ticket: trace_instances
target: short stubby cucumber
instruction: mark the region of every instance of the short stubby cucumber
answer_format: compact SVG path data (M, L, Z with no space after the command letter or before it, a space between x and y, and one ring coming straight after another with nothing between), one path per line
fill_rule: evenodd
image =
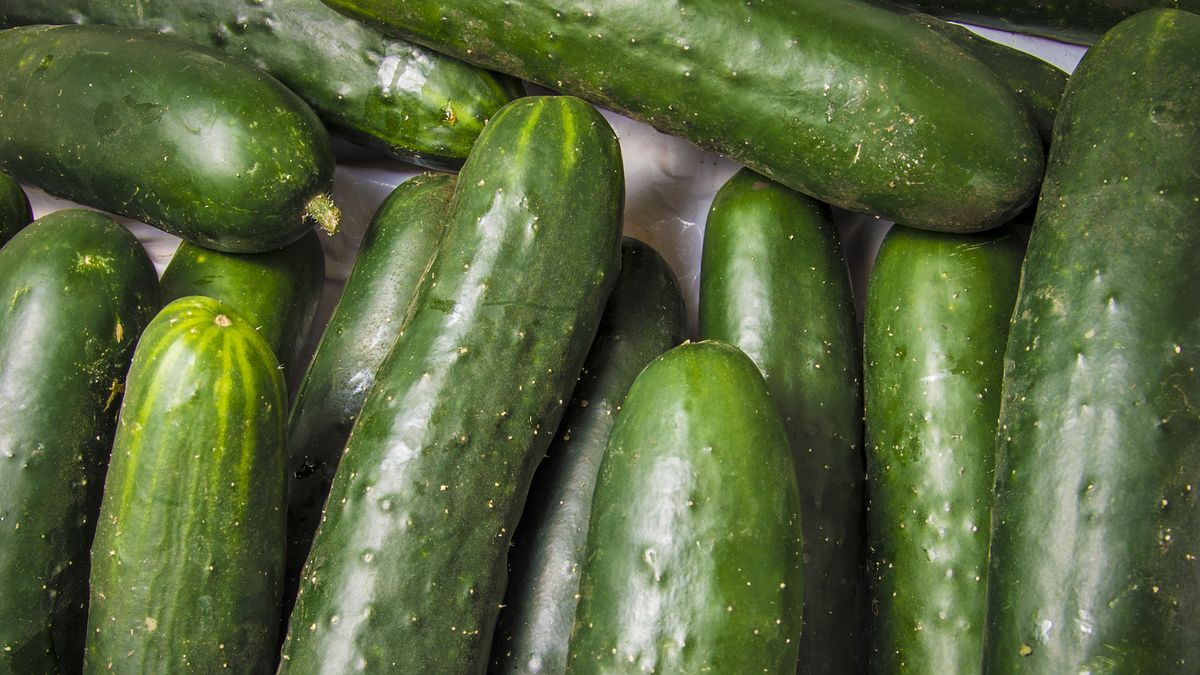
M0 253L0 455L0 673L78 673L82 664L86 614L89 549L99 509L103 482L127 371L138 337L158 308L158 279L150 258L134 236L110 217L91 211L68 209L50 213L19 232Z
M863 546L864 536L861 365L860 341L848 267L827 206L743 168L720 188L711 206L705 226L698 311L700 338L724 341L746 353L761 370L788 432L800 488L805 547L805 608L799 672L848 675L865 669L863 647L866 605L863 589Z
M350 21L318 0L7 0L0 9L0 25L57 24L106 24L159 32L213 47L251 62L272 74L307 102L336 134L421 165L445 169L458 168L487 120L504 104L521 94L516 82L405 41L395 39L363 24Z
M987 564L995 457L995 437L1008 326L1016 296L1024 247L1011 227L980 234L944 234L894 226L884 238L870 274L865 312L865 369L864 388L868 476L868 550L871 591L870 663L872 673L978 673L981 665L987 598Z
M398 336L421 279L431 263L443 236L455 176L447 174L419 174L395 188L376 209L360 244L347 282L326 326L294 400L290 414L287 444L288 470L288 541L285 610L289 610L338 462L377 371Z
M251 324L214 298L189 295L170 303L151 321L137 347L129 373L127 391L121 408L92 555L91 589L85 669L90 673L270 672L275 661L284 548L285 491L283 445L286 396L276 358Z
M688 673L794 673L797 663L804 586L800 500L787 436L779 413L755 364L737 349L723 343L708 341L682 344L659 357L639 373L619 413L597 479L568 671L575 674L621 672Z
M993 518L985 670L990 673L1193 672L1200 670L1200 646L1194 627L1200 624L1200 430L1200 305L1196 301L1196 262L1200 245L1200 15L1173 10L1144 12L1121 23L1090 48L1073 74L1060 109L1005 356Z
M296 240L317 222L328 231L336 228L338 213L328 195L332 185L334 158L328 134L310 107L271 76L238 59L198 45L146 31L102 26L31 26L0 30L0 169L55 196L139 220L206 247L230 252L258 252L276 249Z
M204 295L218 300L230 307L250 323L266 341L279 361L287 381L304 367L300 360L305 340L314 320L324 283L324 255L317 231L310 230L297 241L278 250L251 254L228 253L207 249L184 241L177 250L161 276L162 299L164 303L189 295Z
M18 183L6 174L0 173L0 246L7 242L17 231L32 221L32 212L28 197Z
M442 245L418 292L415 309L375 378L335 476L289 625L281 669L296 673L367 671L483 673L505 584L507 549L537 465L554 435L618 274L624 190L620 151L613 130L595 108L572 96L536 96L518 99L501 110L485 128L459 176Z
M617 414L634 379L649 362L684 340L686 314L679 284L663 257L647 244L627 237L622 244L622 268L579 380L555 438L536 473L514 539L509 561L510 578L493 642L491 673L564 673L566 666L569 640L577 607L580 569L583 564L596 477Z
M1035 197L1045 164L1043 150L1027 111L992 71L947 38L893 12L855 0L808 0L804 2L699 0L682 3L632 3L627 0L405 0L325 0L335 8L442 52L609 107L728 157L783 184L834 205L929 229L968 231L1000 226Z

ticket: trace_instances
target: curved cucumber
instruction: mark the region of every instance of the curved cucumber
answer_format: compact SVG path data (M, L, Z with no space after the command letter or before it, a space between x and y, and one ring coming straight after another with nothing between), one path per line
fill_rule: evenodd
M144 31L103 26L33 26L0 30L0 169L51 194L148 223L205 247L232 252L258 252L276 249L294 241L312 227L311 216L331 231L336 227L337 213L327 195L332 186L334 159L328 136L312 110L279 82L240 60L190 43Z
M28 197L17 182L7 175L0 172L0 246L7 242L13 235L32 220L32 212Z
M616 137L593 106L572 97L520 98L500 111L485 129L461 173L451 205L447 233L401 335L376 376L335 477L289 625L282 670L340 672L358 668L416 673L432 667L455 673L481 672L487 664L491 637L504 589L506 553L536 466L550 442L582 366L618 271L624 179Z
M885 236L871 273L865 314L865 416L867 433L869 562L872 583L871 672L969 673L980 670L987 598L987 565L997 422L1005 345L1024 253L1021 240L1008 228L979 235L945 235L896 226Z
M6 0L0 11L0 25L84 23L113 25L155 31L209 46L250 61L269 72L308 103L336 133L421 165L439 168L458 168L485 123L499 108L520 93L514 82L419 46L387 36L360 23L350 21L318 0L185 0Z
M1200 502L1200 411L1200 307L1195 300L1197 254L1200 242L1200 15L1165 10L1141 14L1118 25L1088 51L1073 75L1060 111L1005 357L990 572L985 667L989 672L1193 672L1200 668L1200 645L1193 628L1200 623Z
M714 341L680 345L656 359L637 377L619 413L597 479L568 673L644 672L669 673L793 673L799 644L803 593L801 514L793 462L781 418L754 363L735 348Z
M178 248L161 276L162 298L164 303L189 295L204 295L219 300L251 323L275 353L283 369L285 381L304 365L299 362L304 343L315 316L324 280L324 255L317 233L311 230L297 241L279 250L253 254L226 253L203 248L185 241Z
M94 545L85 668L90 672L153 673L182 672L268 672L274 663L284 549L284 493L283 442L286 396L275 356L253 326L214 299L191 295L168 304L147 327L134 355L113 449Z
M569 641L578 601L579 573L585 559L588 525L597 473L617 414L634 379L650 361L682 341L685 330L685 310L678 282L665 261L651 246L627 237L622 244L622 268L579 380L555 438L536 473L516 532L509 562L510 577L493 642L491 673L563 673L566 667Z
M352 427L378 370L399 334L422 277L432 262L445 230L447 212L456 177L445 174L421 174L402 183L380 204L367 228L341 296L329 320L298 391L290 413L287 446L288 468L288 546L285 603L289 609L335 472Z
M0 445L0 626L0 673L79 673L85 632L89 551L126 372L139 335L158 307L157 275L149 257L133 235L106 215L70 208L52 213L21 230L0 252Z
M626 0L464 0L326 0L335 8L456 57L590 100L725 155L781 183L833 205L931 229L970 231L998 226L1019 212L1037 193L1045 156L1026 110L992 71L947 39L893 12L854 0L808 0L802 3L693 0L686 3L631 3Z
M865 609L863 588L863 460L860 380L862 373L859 338L849 274L840 242L824 205L743 168L724 184L715 197L705 226L699 308L700 338L721 340L739 348L759 366L787 429L800 487L805 543L804 631L800 644L800 673L862 673Z

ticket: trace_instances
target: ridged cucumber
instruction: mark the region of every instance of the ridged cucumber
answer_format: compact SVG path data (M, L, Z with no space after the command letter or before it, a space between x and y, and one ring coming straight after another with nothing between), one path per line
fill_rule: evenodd
M32 221L32 212L28 198L18 183L6 174L0 173L0 246L7 242L17 231Z
M317 219L332 232L338 216L327 194L332 186L334 159L328 136L312 109L273 78L242 61L210 49L146 31L99 26L33 26L0 30L0 168L19 180L69 200L143 221L205 247L232 252L258 252L276 249L297 240Z
M421 279L431 263L443 235L455 177L447 174L420 174L397 186L378 207L365 233L343 292L326 326L292 405L287 443L288 471L288 545L285 602L289 610L333 477L352 428L377 372L398 335Z
M1163 9L1140 14L1117 25L1086 53L1072 77L1060 110L1005 357L991 557L985 667L988 672L1196 672L1200 667L1200 646L1194 627L1200 623L1200 422L1200 305L1196 301L1196 263L1200 242L1200 15Z
M136 348L120 413L92 555L91 592L85 667L88 672L152 673L233 671L251 673L269 672L274 664L283 565L285 490L283 451L286 396L276 358L252 325L213 298L191 295L168 304L149 324Z
M50 213L22 230L0 252L0 364L0 552L0 673L77 673L81 669L87 608L88 555L125 377L138 337L158 307L157 273L143 248L129 231L108 217L92 211L69 209Z
M596 336L555 439L537 470L514 539L509 561L510 576L493 643L491 673L563 673L566 668L569 642L578 601L579 575L584 559L593 493L599 468L617 414L634 379L650 361L684 340L686 311L677 280L664 259L649 245L628 237L623 241L621 271Z
M568 673L643 672L666 673L791 673L795 669L801 627L803 572L800 502L787 435L756 364L735 348L715 341L683 344L658 357L636 379L617 418L597 479Z
M265 340L281 364L286 381L305 365L300 363L301 351L315 316L324 282L324 254L316 230L310 230L297 241L278 250L251 254L227 253L211 250L186 242L182 242L161 276L162 299L164 303L189 295L204 295L221 301L249 322Z
M624 177L615 134L594 107L568 96L518 98L492 119L465 163L452 200L445 239L418 294L416 307L377 375L337 471L289 625L282 666L284 672L339 672L359 668L405 672L481 672L487 664L492 632L505 586L507 549L536 465L545 454L582 366L618 271Z
M983 234L949 235L896 226L886 235L871 271L865 313L865 418L867 431L869 567L871 576L870 651L871 673L978 673L981 665L987 598L987 564L995 457L995 441L1005 346L1021 268L1024 245L1009 227Z
M458 168L488 118L519 93L515 82L416 45L387 36L360 23L350 21L317 0L8 0L0 8L0 26L39 24L106 24L159 32L209 46L250 61L269 72L311 105L334 132L418 164L438 168Z
M583 98L691 140L790 187L837 206L927 228L969 231L999 226L1036 196L1045 156L1027 112L994 73L948 39L896 13L854 0L809 0L805 2L694 0L684 3L631 3L625 0L479 0L325 0L335 8L442 52Z
M860 342L847 263L827 206L743 168L720 188L711 206L706 223L701 264L699 337L724 341L739 348L759 366L787 430L799 479L805 547L804 631L800 644L800 672L846 674L864 671L865 610L863 551L864 532L861 368Z

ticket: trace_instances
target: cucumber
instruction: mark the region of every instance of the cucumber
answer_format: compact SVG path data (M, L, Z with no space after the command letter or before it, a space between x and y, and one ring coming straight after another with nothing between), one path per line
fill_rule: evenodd
M482 672L505 585L507 546L523 506L535 466L545 453L579 373L618 271L624 177L615 135L597 109L573 97L519 98L493 117L464 165L452 200L445 238L418 294L414 310L375 379L337 471L305 571L283 652L283 672L339 672L357 669L403 672Z
M456 177L445 174L420 174L399 185L381 203L369 223L343 292L326 326L291 407L287 445L288 469L288 541L285 610L289 612L341 453L377 371L399 333L422 276L430 264L445 231L446 216Z
M870 672L967 673L980 671L987 600L987 564L998 409L1008 324L1016 297L1024 246L1010 227L982 234L950 235L894 226L882 242L869 279L864 328L865 377L864 386L868 481L868 551L871 580Z
M618 411L635 377L651 360L683 341L686 317L679 284L669 266L651 246L629 237L622 244L622 268L579 380L547 456L539 466L516 532L509 560L510 577L493 642L491 673L562 673L566 669L568 645L577 605L580 567L584 564L588 525L597 473Z
M324 282L324 255L318 235L312 229L297 241L279 250L252 254L225 253L182 242L161 276L162 299L164 303L189 295L204 295L219 300L247 320L265 340L282 365L285 381L305 364L300 361L305 340L314 319Z
M276 358L252 325L215 299L191 295L171 302L151 321L137 347L129 373L94 543L85 669L90 672L153 673L184 672L268 672L274 664L284 550L285 485L283 451L286 396Z
M724 341L741 349L760 368L787 430L800 488L805 544L804 632L800 644L800 673L863 673L865 607L863 555L864 517L860 341L847 263L826 206L743 168L719 189L708 214L703 244L698 312L700 338Z
M1056 125L1047 174L1028 251L1004 362L985 657L988 672L1193 672L1200 668L1200 646L1193 628L1200 623L1200 503L1200 417L1194 403L1200 400L1200 306L1195 301L1195 264L1200 241L1200 39L1200 15L1164 9L1140 14L1119 24L1087 52L1071 78Z
M390 38L360 23L351 22L318 0L271 0L252 2L233 0L8 0L0 10L0 26L39 24L105 24L156 31L216 48L254 63L270 73L306 101L335 133L420 165L447 169L459 167L486 120L520 92L515 82L407 42Z
M329 138L312 110L273 78L238 59L190 43L144 31L103 26L33 26L0 30L0 169L55 196L139 220L206 247L229 252L259 252L276 249L295 241L313 226L309 217L319 217L327 230L336 229L337 212L327 194L332 186L334 159Z
M597 479L568 673L640 672L673 673L791 673L796 667L804 589L800 501L786 431L756 365L735 348L715 341L680 345L655 360L637 377L618 415Z
M0 246L7 242L17 231L32 221L32 212L28 198L18 183L6 174L0 173Z
M46 215L17 234L0 252L0 364L0 552L0 673L78 673L81 667L85 629L89 551L126 372L138 337L157 309L158 277L148 255L131 233L108 217L92 211L66 209Z
M1043 151L1028 114L995 74L948 39L892 12L854 0L810 0L806 2L695 0L685 3L631 3L626 0L459 0L326 0L332 7L448 54L584 98L729 157L781 183L836 206L926 228L966 231L997 227L1020 211L1036 194L1044 166Z

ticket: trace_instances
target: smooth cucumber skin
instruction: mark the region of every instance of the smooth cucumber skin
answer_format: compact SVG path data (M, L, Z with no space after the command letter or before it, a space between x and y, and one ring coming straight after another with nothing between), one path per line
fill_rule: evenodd
M568 673L648 672L665 673L793 673L796 667L804 589L800 501L786 431L757 366L736 348L715 341L682 344L656 359L637 377L618 415L597 479Z
M344 672L360 668L383 671L467 673L484 671L506 580L506 553L536 466L546 452L582 366L618 272L624 177L615 134L595 108L573 97L523 97L501 110L485 129L460 174L451 205L445 239L421 287L414 310L375 379L337 471L305 571L283 651L283 672Z
M344 446L376 374L398 336L421 279L437 251L443 235L455 177L448 174L422 174L409 179L392 191L376 210L362 240L343 292L326 326L294 400L289 419L287 446L288 470L288 544L285 604L289 610Z
M7 0L0 10L0 25L55 24L104 24L155 31L213 47L251 62L272 74L307 102L336 133L420 165L447 169L459 167L484 124L499 108L520 93L512 81L348 20L317 0L35 0Z
M87 609L88 556L126 372L139 335L158 308L157 275L149 257L133 235L106 215L70 208L48 214L18 233L0 252L0 364L0 552L0 673L77 673L81 669Z
M1200 572L1196 560L1200 553L1200 418L1194 404L1200 397L1200 309L1195 300L1195 263L1200 247L1200 49L1200 15L1166 10L1140 14L1118 25L1088 51L1071 78L1056 125L1046 180L1031 237L1004 362L984 667L987 673L1194 672L1200 669Z
M6 174L0 173L0 246L7 242L13 235L32 220L32 212L28 198L18 183Z
M978 673L981 663L987 600L987 566L997 423L1005 346L1024 253L1023 243L1009 227L982 234L950 235L894 226L883 240L869 279L864 331L865 376L864 387L868 481L868 550L871 585L870 663L872 673Z
M314 319L324 282L324 256L319 236L315 230L310 230L298 240L278 250L251 254L227 253L204 248L185 241L181 243L161 277L162 299L164 303L189 295L204 295L221 301L250 322L264 339L282 365L285 381L304 365L300 362L303 345Z
M700 338L728 342L747 354L761 370L787 430L797 472L802 506L805 549L804 631L800 644L799 673L863 673L865 604L863 565L864 515L860 343L848 267L826 206L744 168L721 186L708 213L702 254L699 311Z
M837 206L927 228L960 231L983 230L1004 223L1035 197L1045 157L1027 112L995 74L948 39L890 11L854 0L809 0L802 2L699 0L688 2L631 3L625 0L406 0L325 0L335 8L462 59L587 99L692 141L790 187Z
M145 31L104 26L32 26L0 30L0 158L0 169L53 195L142 221L205 247L232 252L259 252L276 249L296 240L314 226L305 213L328 199L335 164L328 135L313 110L276 80L244 62L211 49Z
M93 548L85 673L270 672L274 664L284 552L285 487L283 453L286 394L275 356L253 326L228 307L209 297L190 296L170 302L148 325L135 352L121 409Z
M545 459L539 465L508 556L510 577L493 641L491 673L562 673L566 670L568 647L578 601L580 570L585 561L588 526L597 474L616 417L633 380L649 362L684 340L686 316L678 281L664 259L649 245L628 237L623 241L621 271L568 407Z

